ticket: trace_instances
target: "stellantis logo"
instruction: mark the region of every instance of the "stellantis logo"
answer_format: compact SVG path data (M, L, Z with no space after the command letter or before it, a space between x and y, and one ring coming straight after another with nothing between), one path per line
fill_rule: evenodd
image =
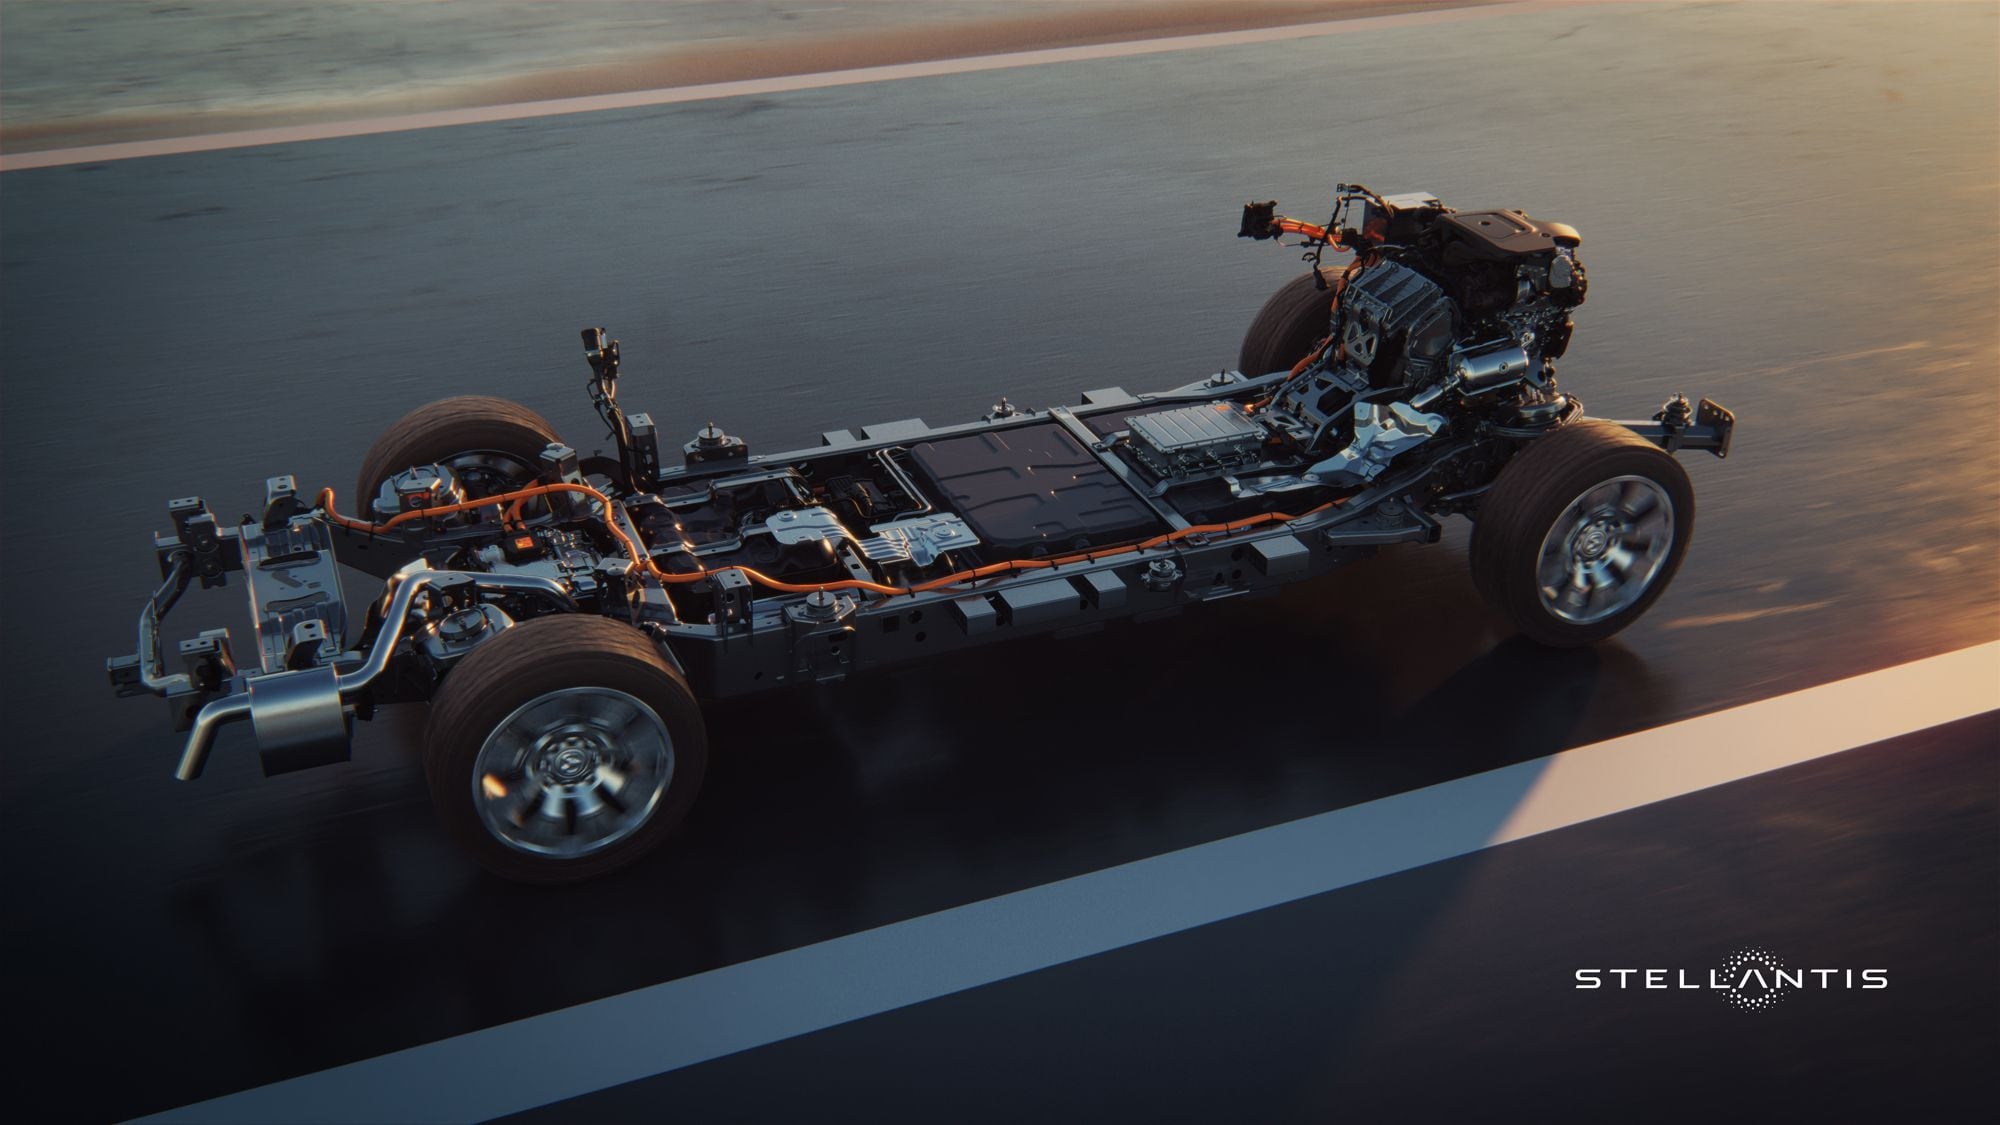
M1777 956L1766 950L1752 947L1733 952L1720 968L1708 969L1705 980L1691 975L1688 969L1644 968L1588 968L1575 970L1576 989L1591 990L1612 986L1618 988L1714 990L1721 992L1727 1001L1742 1011L1761 1011L1773 1006L1793 992L1814 988L1822 990L1885 989L1889 986L1887 969L1818 968L1789 970Z

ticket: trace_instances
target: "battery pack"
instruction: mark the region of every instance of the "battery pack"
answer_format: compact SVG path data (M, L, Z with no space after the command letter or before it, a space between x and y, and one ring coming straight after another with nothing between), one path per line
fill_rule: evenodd
M1209 404L1134 416L1128 419L1131 449L1140 462L1160 477L1173 478L1207 470L1257 462L1265 432L1232 404Z

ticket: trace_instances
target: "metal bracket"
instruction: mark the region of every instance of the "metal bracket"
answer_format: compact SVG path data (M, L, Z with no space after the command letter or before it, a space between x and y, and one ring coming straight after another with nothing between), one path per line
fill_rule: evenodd
M1665 409L1655 419L1640 421L1619 420L1614 423L1625 427L1670 453L1678 452L1684 449L1707 450L1719 458L1727 458L1730 449L1736 419L1732 411L1704 396L1695 408L1692 423L1677 422Z
M1132 469L1105 445L1104 440L1073 414L1067 407L1052 407L1049 414L1105 467L1130 488L1160 519L1176 530L1191 526L1185 517L1135 481Z
M222 528L199 496L176 499L168 502L168 513L174 524L174 535L170 537L155 536L155 546L163 577L169 572L172 553L184 549L190 554L194 574L205 588L224 586L227 572L241 569L242 564L237 542L239 535L238 528Z
M866 558L879 563L911 562L920 567L930 566L940 556L948 552L978 546L981 540L963 518L955 514L944 513L892 521L871 526L874 537L857 543Z

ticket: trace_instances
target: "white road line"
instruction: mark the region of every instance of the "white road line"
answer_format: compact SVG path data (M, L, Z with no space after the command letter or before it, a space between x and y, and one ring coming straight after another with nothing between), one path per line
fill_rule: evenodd
M1518 0L1508 3L1234 31L1007 53L611 94L567 98L164 139L114 143L19 153L0 153L0 172L494 122L618 109L624 109L1040 65L1262 43L1398 27L1418 26L1573 6L1585 0Z
M2000 708L2000 641L1753 703L1468 777L1107 869L170 1111L149 1120L214 1122L367 1121L475 1121L518 1112L1162 936L1690 793Z

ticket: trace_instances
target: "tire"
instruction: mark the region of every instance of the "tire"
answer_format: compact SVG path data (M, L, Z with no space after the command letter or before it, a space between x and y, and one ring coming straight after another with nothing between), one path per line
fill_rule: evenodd
M549 443L561 441L551 424L537 413L509 400L485 396L460 396L432 402L409 413L383 433L364 456L351 509L367 519L382 484L399 471L415 466L442 463L456 470L470 497L493 495L534 477L539 456Z
M1268 299L1252 321L1240 349L1238 370L1248 377L1291 368L1329 333L1332 296L1330 278L1326 290L1318 289L1313 273L1308 273L1282 286ZM1327 272L1338 275L1338 268L1329 268Z
M633 862L657 847L684 819L700 790L708 761L705 727L692 690L641 631L597 616L567 614L529 620L476 647L451 670L432 702L425 737L425 771L434 805L446 832L486 869L511 880L544 884L572 883L600 876ZM509 746L541 749L511 754Z
M1554 648L1587 645L1611 636L1639 618L1667 588L1684 557L1694 529L1695 504L1692 486L1676 458L1622 426L1599 420L1578 420L1532 442L1505 465L1481 504L1469 549L1473 579L1485 600L1529 638Z

